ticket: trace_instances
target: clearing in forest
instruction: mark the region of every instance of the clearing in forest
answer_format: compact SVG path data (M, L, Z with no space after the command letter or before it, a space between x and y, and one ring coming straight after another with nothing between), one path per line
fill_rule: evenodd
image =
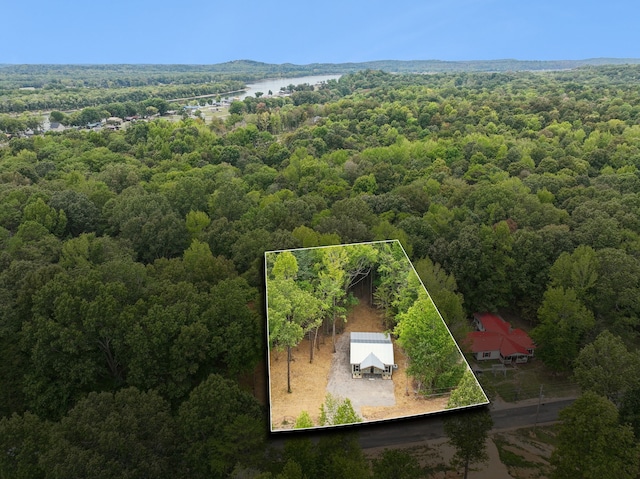
M487 399L427 292L398 241L379 242L267 252L265 258L269 360L269 386L271 430L322 427L411 416L488 403Z

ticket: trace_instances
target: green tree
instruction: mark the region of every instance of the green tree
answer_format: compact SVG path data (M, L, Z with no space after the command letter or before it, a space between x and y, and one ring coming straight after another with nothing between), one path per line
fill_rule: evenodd
M375 218L368 204L360 197L337 200L331 208L331 215L321 218L316 229L322 233L336 233L346 243L350 243L366 241L370 241L373 236L371 231ZM315 178L308 180L314 184L318 184L318 180Z
M263 320L255 306L258 301L258 293L243 278L227 278L222 280L210 289L209 302L209 307L202 315L202 319L207 325L212 337L212 343L215 347L216 357L211 353L211 362L217 366L211 369L217 370L220 365L224 365L227 372L231 377L254 369L264 351L261 334L262 328L261 324Z
M121 382L122 368L114 349L114 342L122 338L124 330L118 327L120 315L126 303L126 286L120 282L108 282L102 283L98 271L86 267L69 273L59 273L39 289L33 298L32 317L22 325L21 346L28 354L30 366L25 373L24 388L30 409L43 417L57 418L66 412L68 405L76 402L88 391L99 390L110 385L116 386Z
M468 308L474 311L494 310L508 305L511 301L512 291L511 278L509 274L515 263L512 254L513 239L507 221L501 221L492 227L484 225L467 225L462 228L457 239L452 241L449 250L452 265L451 269L468 304Z
M277 479L304 479L308 475L304 475L302 467L293 459L289 459L285 464L282 470L283 471L274 477Z
M319 460L317 447L315 443L308 437L303 436L285 440L281 462L284 464L291 462L298 464L302 469L304 477L318 477L317 467Z
M621 249L606 248L597 251L598 267L598 274L596 283L594 287L595 291L592 309L598 318L605 321L608 328L618 334L625 335L630 333L640 326L640 282L640 260Z
M162 257L172 257L182 254L187 245L188 235L185 224L171 208L165 197L155 193L147 193L138 186L123 191L119 196L107 202L103 209L108 225L107 232L112 236L117 236L130 241L140 260L146 262L150 262Z
M35 221L28 220L19 225L14 236L5 240L6 250L14 260L22 260L44 262L54 262L59 258L60 250L60 242L54 235L50 234L44 226Z
M7 478L25 478L36 479L48 477L45 469L39 462L39 458L44 456L50 446L49 439L51 423L45 422L33 414L27 412L23 415L13 414L12 416L0 418L0 477Z
M238 220L249 208L251 204L247 195L249 190L248 186L244 180L240 178L232 178L219 186L209 197L208 202L209 216L214 219L221 217L226 217L229 221Z
M136 477L165 477L175 473L179 445L175 422L170 413L168 404L153 391L144 393L134 388L127 388L114 393L92 393L77 403L61 421L52 427L50 448L40 457L40 462L47 473L47 477L68 479L92 477L109 478Z
M379 250L371 244L356 244L354 245L349 245L346 249L348 256L348 260L345 269L346 273L344 285L345 291L349 291L354 285L363 280L369 275L376 264L379 256Z
M629 352L621 338L605 330L591 343L582 348L575 361L573 375L583 391L591 391L604 397L615 403L619 404L622 397L630 390L640 386L640 358L637 353Z
M245 106L243 102L237 101L233 101L230 105L228 111L229 109L229 114L234 115L241 115L245 110Z
M512 275L514 298L522 312L522 316L531 321L535 319L537 310L542 302L543 295L549 281L550 269L555 260L560 257L573 247L570 237L569 228L565 225L548 225L539 230L525 229L518 229L514 234L513 258L518 258ZM555 284L552 279L552 286L570 287L569 285Z
M398 449L385 449L379 458L375 458L372 462L373 476L374 479L417 479L425 476L416 457L407 451Z
M185 282L172 283L166 282L159 282L154 289L154 294L125 307L117 319L121 336L119 358L126 368L126 382L143 390L154 389L175 405L184 399L198 381L216 366L220 372L228 372L221 368L224 363L223 353L225 344L214 340L212 324L204 312L212 298L198 291L192 284ZM222 335L228 332L221 327L216 333Z
M70 190L64 190L53 195L50 201L49 206L55 210L60 210L64 211L66 218L66 227L65 231L72 236L77 236L82 233L96 231L100 217L100 212L96 205L90 201L86 194Z
M316 288L316 292L324 303L324 310L328 312L332 328L332 338L333 352L336 353L335 338L335 329L337 318L346 319L346 309L343 303L347 293L345 289L346 275L345 269L348 259L347 252L344 247L330 247L319 250L321 255L321 263L317 274L318 278L318 283ZM317 340L317 328L314 340Z
M559 417L561 421L557 437L558 443L551 457L551 463L554 467L552 479L572 479L578 477L586 479L629 479L636 478L640 468L640 446L635 441L631 426L618 424L618 412L614 404L608 400L588 390L570 406L561 411Z
M155 115L159 113L159 111L156 107L152 106L147 106L145 109L145 115L150 117Z
M406 308L415 301L416 291L420 285L408 262L407 258L398 242L382 243L376 245L379 253L377 260L376 277L376 287L373 295L377 305L384 310L387 324L394 325L394 318L398 310L398 302L404 303L402 309L406 310ZM404 292L408 293L409 298L400 299Z
M584 245L580 245L570 254L565 252L561 254L550 269L549 274L552 286L561 287L567 289L571 288L575 291L578 298L582 301L591 303L593 298L591 294L598 278L598 259L595 252L591 247Z
M207 214L201 211L190 211L186 216L186 227L188 232L191 239L201 239L199 237L204 229L208 227L211 221Z
M52 122L64 123L65 118L65 114L59 111L55 110L50 113L49 119Z
M306 248L311 247L315 247L320 245L319 240L319 233L308 227L303 225L300 225L293 230L292 233L293 236L300 241L302 247Z
M189 281L195 284L200 290L205 291L223 279L235 276L235 269L231 261L223 257L214 257L208 244L194 238L189 248L186 249L183 255L183 263L185 272Z
M469 328L463 306L463 295L457 291L457 284L453 273L448 274L438 263L433 263L430 258L426 257L413 262L415 269L425 287L452 333L457 339L461 339L465 337Z
M315 427L314 426L313 422L308 412L306 411L302 411L298 417L297 417L294 425L294 429L299 429Z
M358 416L353 407L349 398L339 398L327 393L324 403L320 406L320 426L326 426L348 424L362 422L362 418Z
M318 442L317 449L317 475L314 477L329 477L339 479L365 479L370 477L370 473L369 464L363 452L358 443L357 435L351 433L342 433L338 434L323 435Z
M361 176L356 179L353 185L352 190L352 194L356 195L362 193L375 194L377 189L377 185L375 177L373 174L368 174L370 175Z
M487 410L474 410L453 414L445 418L444 425L445 433L449 439L449 443L456 449L452 461L453 463L464 467L464 479L467 479L470 466L475 463L488 461L488 456L486 450L486 442L493 423L491 416Z
M296 283L294 279L298 271L298 265L295 257L291 252L285 251L278 254L274 262L271 274L272 278L267 280L268 319L270 345L278 349L287 349L287 389L291 394L291 373L290 368L291 358L291 348L295 347L303 338L306 332L316 327L321 318L321 305L319 301L313 294L300 288Z
M452 391L446 406L446 408L455 408L486 403L488 400L481 387L470 369L467 369L464 373L456 388Z
M398 338L398 343L404 350L409 358L407 372L419 382L419 390L424 394L430 394L435 391L449 390L457 385L461 379L466 367L458 349L453 339L431 300L425 292L421 291L416 302L406 313L398 315L398 322L394 331Z
M191 392L188 399L181 404L177 416L181 440L186 450L184 458L189 476L195 479L214 478L227 478L236 465L249 466L256 465L264 448L265 434L263 411L255 399L240 389L235 382L225 379L216 374L212 374Z
M594 327L595 321L592 313L581 303L573 289L567 289L551 287L545 292L542 305L538 311L538 316L540 324L531 331L531 336L537 345L536 354L550 367L557 371L569 369L579 352L586 333Z
M629 424L633 429L636 440L640 440L640 386L635 387L627 390L622 398L619 412L620 416L620 424Z

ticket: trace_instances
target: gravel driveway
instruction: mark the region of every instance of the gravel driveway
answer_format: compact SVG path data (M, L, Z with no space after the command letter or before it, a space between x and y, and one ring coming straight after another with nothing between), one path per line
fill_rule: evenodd
M337 338L336 345L337 352L334 353L327 387L327 391L333 395L350 399L355 411L362 417L361 406L395 406L394 384L393 380L373 379L353 379L351 374L350 359L350 333L343 333Z

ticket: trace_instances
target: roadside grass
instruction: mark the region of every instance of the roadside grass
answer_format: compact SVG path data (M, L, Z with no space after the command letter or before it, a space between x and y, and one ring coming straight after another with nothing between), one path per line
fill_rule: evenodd
M516 479L524 479L545 478L549 477L552 471L552 466L548 463L556 444L555 425L533 428L522 428L512 432L495 434L492 439L498 450L500 460L507 468L510 475Z
M217 107L218 109L217 111L210 107L206 108L203 112L203 117L208 124L213 118L218 118L223 119L228 116L228 107L224 107Z
M435 475L439 472L444 472L450 470L449 466L443 462L436 451L428 446L424 445L420 445L404 449L417 459L422 470L423 476L421 477L431 477Z
M522 437L524 441L536 441L540 443L548 445L555 448L557 445L556 425L549 425L547 426L540 426L535 428L531 427L527 428L522 428L517 430L518 435Z
M228 115L228 107L226 106L216 107L206 106L201 109L201 117L205 122L205 124L209 124L213 118L225 119ZM176 114L172 115L163 116L162 118L171 122L177 122L182 120L183 118L182 114ZM188 116L193 119L198 118L194 115Z
M417 460L421 469L421 475L418 477L433 477L441 473L445 474L456 470L444 462L438 449L426 444L419 445L403 448L398 448L398 450L408 453ZM365 450L365 454L370 461L378 458L383 454L383 450L379 449L372 453Z
M506 375L503 371L494 372L490 370L492 364L497 364L496 361L480 363L473 363L474 368L488 369L477 375L480 383L492 400L498 395L503 401L510 402L538 397L540 393L540 386L542 386L542 393L544 397L561 397L579 393L579 387L565 374L558 374L548 370L540 360L535 361L513 367L507 366Z
M506 449L505 447L511 444L499 436L494 436L493 441L497 448L501 462L508 467L513 467L537 469L540 463L528 461L516 453Z

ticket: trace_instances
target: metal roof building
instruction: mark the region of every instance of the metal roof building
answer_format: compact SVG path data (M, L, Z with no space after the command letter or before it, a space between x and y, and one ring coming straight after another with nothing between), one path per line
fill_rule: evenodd
M478 330L467 334L467 339L476 360L485 360L500 359L501 363L509 364L513 362L524 363L534 356L535 345L525 331L512 328L510 324L498 316L490 313L474 313L474 322Z
M394 354L392 341L389 335L383 333L365 332L351 332L350 339L350 361L353 378L361 378L364 374L368 375L373 374L381 375L383 379L390 379L391 377L394 364Z

